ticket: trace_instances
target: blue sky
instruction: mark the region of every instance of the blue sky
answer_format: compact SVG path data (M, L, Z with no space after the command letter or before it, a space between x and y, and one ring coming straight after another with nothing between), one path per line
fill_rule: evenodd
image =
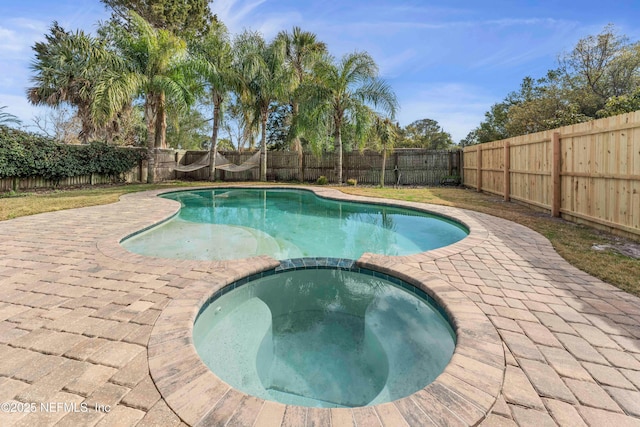
M409 0L215 0L210 7L234 34L246 28L261 31L268 40L281 30L289 30L295 25L317 34L335 57L357 50L367 50L380 66L381 76L389 82L398 96L401 108L397 118L402 126L423 118L436 119L457 141L478 125L491 105L502 100L509 92L517 89L524 76L540 77L555 66L558 54L569 51L581 37L599 33L609 22L634 41L640 39L640 4L637 0L583 1L455 0L422 1ZM18 116L27 125L33 124L32 118L44 112L29 105L24 95L30 77L29 64L33 57L31 46L43 38L54 19L67 29L95 31L97 22L108 19L109 13L99 0L1 0L0 5L0 106L7 105L6 111Z

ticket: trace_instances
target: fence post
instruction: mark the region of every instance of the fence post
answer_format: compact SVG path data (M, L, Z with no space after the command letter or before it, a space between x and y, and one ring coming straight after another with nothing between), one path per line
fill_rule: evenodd
M482 150L481 145L480 143L477 147L477 192L481 192L482 190Z
M510 145L509 141L505 141L504 148L504 201L509 202L510 200Z
M561 199L561 179L560 175L561 169L561 157L560 132L554 132L552 139L552 190L552 206L551 213L553 217L560 217Z

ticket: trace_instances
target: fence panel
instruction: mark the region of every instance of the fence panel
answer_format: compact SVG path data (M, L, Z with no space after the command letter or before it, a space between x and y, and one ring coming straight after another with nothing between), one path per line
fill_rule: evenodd
M529 204L556 212L565 218L577 222L583 222L634 235L640 235L640 111L563 127L556 129L464 148L464 184L482 191L491 192ZM504 176L505 162L500 163L500 150L503 157L507 146L509 166L507 181L497 178L501 170ZM554 179L553 165L558 163L559 177ZM478 173L478 152L482 152L480 168ZM554 134L557 134L557 151L554 150Z
M385 185L394 185L399 177L401 185L439 185L445 176L460 175L461 163L459 151L412 149L399 149L387 156L385 167ZM343 180L354 179L360 184L379 185L382 165L382 153L364 151L343 154ZM267 154L267 179L279 181L296 181L298 177L298 155L294 152L273 151ZM319 157L309 153L304 153L303 165L304 169L304 178L306 182L315 182L320 176L324 176L331 182L337 182L336 164L338 159L335 153L326 153ZM236 173L216 171L216 178L223 181L250 181L259 180L259 167L245 172ZM165 179L177 179L208 180L208 170L204 168L193 172L176 172L174 177L166 173L157 173ZM187 151L174 155L178 162L185 165L195 162L207 153L204 151ZM224 156L233 163L240 164L252 156L253 152L222 152ZM175 166L176 160L164 157L158 163L159 168Z

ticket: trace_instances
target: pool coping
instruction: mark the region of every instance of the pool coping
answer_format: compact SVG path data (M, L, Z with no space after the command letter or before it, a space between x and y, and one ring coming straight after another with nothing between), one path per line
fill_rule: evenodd
M417 203L348 195L333 189L289 186L226 186L187 188L183 191L213 188L300 189L328 199L409 208L444 216L464 224L471 231L467 237L450 246L409 256L386 256L366 253L356 261L356 266L396 277L420 289L432 297L448 314L457 337L457 344L452 358L442 374L426 387L410 396L391 402L364 408L373 408L380 417L388 417L390 422L399 416L411 425L430 419L437 424L446 423L477 425L489 414L501 391L506 367L502 341L491 321L473 301L439 275L420 270L420 263L457 254L481 245L488 237L488 232L480 223L460 209ZM262 407L259 417L272 421L287 411L295 412L297 407L264 400L244 394L225 383L206 367L197 354L192 339L193 324L200 308L211 295L227 285L250 275L277 268L281 262L266 256L231 261L170 261L177 265L184 263L210 273L206 280L195 280L185 285L180 294L163 311L155 323L148 344L148 358L150 374L158 390L169 407L186 423L192 425L208 425L239 407ZM120 247L119 242L138 230L126 230L120 235L98 242L98 248L104 255L128 262L139 262L151 265L165 265L168 260L133 254ZM178 202L156 197L176 189L152 191L124 197L148 198L155 209L146 228L165 221L179 210ZM338 420L351 420L351 412L363 408L313 409L328 412L333 425L344 425Z

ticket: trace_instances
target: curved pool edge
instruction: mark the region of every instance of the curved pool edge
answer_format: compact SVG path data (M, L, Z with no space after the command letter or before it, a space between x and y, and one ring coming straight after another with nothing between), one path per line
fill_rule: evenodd
M501 391L506 367L502 342L492 323L474 302L437 274L421 270L421 262L453 256L472 249L490 236L482 224L460 209L426 204L348 195L334 189L293 186L261 186L225 185L224 188L275 188L307 190L325 198L411 208L444 216L464 224L470 232L467 237L450 246L413 255L392 257L365 253L357 262L362 267L394 276L419 288L434 298L447 311L457 336L457 345L450 363L435 381L412 395L390 403L367 407L347 409L308 408L320 417L332 420L333 425L352 425L352 420L370 416L394 425L400 422L415 425L424 423L426 416L437 424L456 424L477 425L489 414ZM176 189L164 189L124 195L118 202L123 210L145 211L144 218L124 226L121 233L98 241L97 246L102 255L128 263L167 267L168 262L177 270L188 267L198 273L182 287L176 289L175 299L164 309L154 325L147 347L150 374L163 399L184 422L191 425L208 425L238 410L259 424L268 421L279 425L286 418L304 417L307 408L266 401L241 393L222 381L206 367L197 354L192 339L193 322L200 308L215 291L244 277L277 267L280 262L266 256L228 261L186 261L155 258L129 253L118 243L128 235L162 222L174 215L180 207L178 202L156 196ZM223 187L193 187L180 190L199 190Z
M413 209L418 211L441 216L461 224L469 230L469 234L460 241L447 246L412 255L396 256L389 256L365 253L363 257L382 257L377 261L381 263L383 258L391 262L416 263L447 257L470 249L481 244L489 235L484 226L461 209L423 203L350 195L335 189L298 186L266 185L224 185L221 186L187 187L178 189L161 189L123 195L117 203L125 210L132 209L145 212L144 218L134 223L126 224L120 234L98 241L97 246L99 251L106 256L125 262L144 263L151 265L166 265L167 259L136 254L125 249L119 243L125 239L163 223L175 216L180 211L180 202L160 197L160 195L182 191L191 191L232 188L267 189L284 189L310 191L319 197L331 200L350 202L360 202L378 205ZM190 260L170 259L174 264L215 267L242 262L242 259L216 261L212 260Z

